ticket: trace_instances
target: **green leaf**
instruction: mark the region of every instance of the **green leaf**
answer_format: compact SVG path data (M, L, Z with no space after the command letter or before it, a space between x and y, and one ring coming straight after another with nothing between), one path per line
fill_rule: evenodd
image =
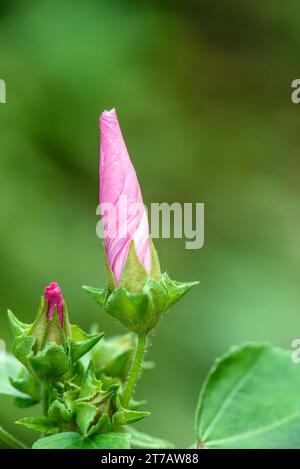
M32 406L37 404L38 402L32 398L28 396L24 397L15 397L13 401L14 405L19 408L27 408L32 407Z
M130 435L127 433L107 433L94 435L90 437L84 438L79 434L74 432L64 432L66 433L61 433L51 436L39 439L33 444L33 449L130 449Z
M22 397L26 398L26 395L22 392L13 387L11 383L10 378L17 379L20 372L24 368L14 356L7 352L1 361L0 366L0 394L5 395L16 397Z
M17 377L10 377L10 381L13 387L22 393L26 394L35 403L41 401L41 387L39 382L23 367Z
M0 428L0 449L26 449L26 446L5 430L1 427Z
M157 438L141 432L130 426L125 429L131 436L131 448L140 449L146 448L147 449L170 449L175 447L175 445L163 439Z
M35 417L29 418L25 417L15 422L17 424L19 424L25 426L30 429L34 430L41 433L50 434L59 432L60 428L56 422L47 417Z
M198 447L207 448L300 448L299 430L300 426L300 401L299 397L300 381L300 368L292 362L291 353L265 344L248 343L232 348L230 352L218 360L208 375L200 394L196 415L196 430L198 442Z

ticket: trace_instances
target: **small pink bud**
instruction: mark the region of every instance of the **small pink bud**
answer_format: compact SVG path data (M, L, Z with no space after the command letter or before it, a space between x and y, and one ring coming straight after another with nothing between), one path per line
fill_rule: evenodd
M104 240L107 259L116 281L119 286L131 239L134 241L135 248L138 258L149 275L151 266L149 240L149 230L147 214L144 206L141 192L136 173L130 159L119 125L115 109L101 113L100 122L100 194L99 198L104 229Z
M45 288L44 292L44 296L48 303L47 316L48 321L52 318L54 308L56 305L58 314L60 325L63 326L64 313L63 312L63 304L64 302L62 294L60 288L57 283L53 282L50 285Z

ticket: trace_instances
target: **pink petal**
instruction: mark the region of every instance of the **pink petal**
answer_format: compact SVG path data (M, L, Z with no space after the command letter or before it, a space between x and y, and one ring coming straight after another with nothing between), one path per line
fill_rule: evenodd
M61 326L63 326L63 304L64 302L62 294L60 288L56 282L51 282L50 285L45 288L44 292L44 296L48 303L47 316L47 321L49 321L53 314L53 311L55 306L57 307L58 315Z
M112 205L106 212L102 210L103 222L106 229L109 222L115 222L115 228L104 240L107 259L118 285L120 281L127 256L130 240L134 240L136 252L146 271L150 274L150 264L149 229L147 215L143 203L141 192L136 173L130 159L119 125L115 109L101 113L100 122L100 194L99 198L100 204L107 203ZM125 213L123 210L119 212L123 202L127 202L127 215L123 221L119 213ZM140 209L136 210L137 203ZM126 227L125 233L124 228L124 220Z

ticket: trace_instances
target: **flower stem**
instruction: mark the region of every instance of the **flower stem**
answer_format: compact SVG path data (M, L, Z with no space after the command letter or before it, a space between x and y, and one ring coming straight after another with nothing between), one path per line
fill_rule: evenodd
M42 395L43 399L42 398L43 408L43 414L46 418L48 416L49 398L49 389L47 385L45 385L43 389Z
M11 435L5 430L1 427L0 428L0 444L3 445L3 448L22 449L26 449L27 447L13 436Z
M141 372L141 368L145 352L146 342L147 338L146 334L141 336L138 336L138 340L135 353L128 378L123 395L122 403L124 407L127 407L130 400L134 391L135 386L140 376Z

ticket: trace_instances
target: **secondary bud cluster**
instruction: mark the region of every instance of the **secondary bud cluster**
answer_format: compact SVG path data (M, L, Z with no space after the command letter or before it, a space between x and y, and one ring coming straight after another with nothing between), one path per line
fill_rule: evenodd
M55 382L57 379L61 379L83 355L87 353L101 338L103 334L88 335L82 331L76 326L70 325L67 307L64 301L58 284L53 282L45 290L44 294L41 299L40 306L36 319L32 324L27 324L21 323L10 310L8 314L12 330L14 334L13 353L32 375L42 380Z

